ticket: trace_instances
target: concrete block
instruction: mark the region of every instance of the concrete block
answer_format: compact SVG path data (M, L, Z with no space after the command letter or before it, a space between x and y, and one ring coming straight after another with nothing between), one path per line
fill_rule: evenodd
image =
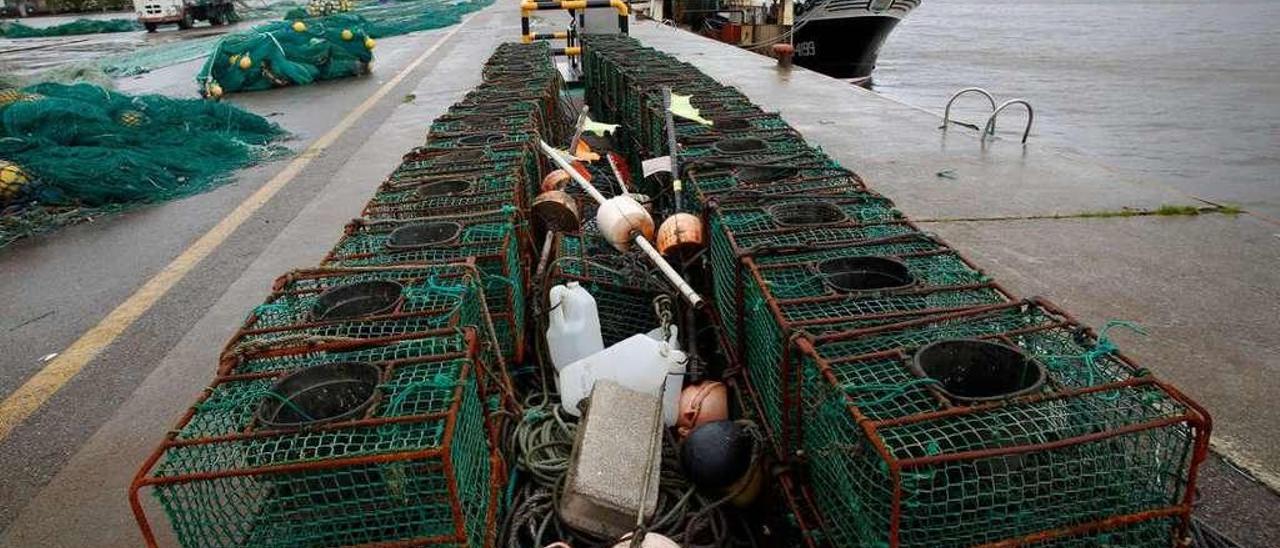
M596 381L578 430L571 456L565 487L558 510L565 523L577 529L612 538L618 538L634 529L637 514L643 508L645 519L651 519L656 509L661 467L661 428L660 399L655 395L629 390L611 380ZM647 496L643 497L646 479L649 486Z

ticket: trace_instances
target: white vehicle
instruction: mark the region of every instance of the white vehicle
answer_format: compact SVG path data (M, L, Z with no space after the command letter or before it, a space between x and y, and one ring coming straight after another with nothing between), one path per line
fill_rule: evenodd
M235 16L233 0L133 0L134 7L142 23L148 32L155 32L158 26L164 24L176 23L179 29L190 29L197 20L208 20L212 26L218 26L234 20Z

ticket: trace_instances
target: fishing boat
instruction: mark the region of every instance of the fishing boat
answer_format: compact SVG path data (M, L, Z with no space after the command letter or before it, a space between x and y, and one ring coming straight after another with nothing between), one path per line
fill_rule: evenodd
M794 30L795 62L802 66L834 77L867 80L874 69L880 49L897 24L920 4L920 0L808 0L796 3L796 14Z

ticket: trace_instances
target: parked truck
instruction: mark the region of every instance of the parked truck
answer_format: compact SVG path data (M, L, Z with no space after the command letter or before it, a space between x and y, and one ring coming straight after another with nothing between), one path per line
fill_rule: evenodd
M190 29L197 20L208 20L214 27L233 21L236 17L233 0L132 0L141 22L148 32L155 32L159 25L176 23L179 29Z

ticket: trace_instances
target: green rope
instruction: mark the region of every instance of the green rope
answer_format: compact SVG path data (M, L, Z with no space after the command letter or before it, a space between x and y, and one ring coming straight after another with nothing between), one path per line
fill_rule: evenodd
M442 373L438 373L430 379L410 382L402 385L385 384L380 387L386 390L393 391L394 395L388 404L385 416L398 416L406 399L415 392L424 388L431 389L450 389L460 385L455 379ZM473 381L467 379L468 383Z
M856 396L865 393L883 393L880 397L867 401L857 400L858 405L874 406L886 403L901 396L910 390L919 386L940 384L937 379L927 378L920 378L900 383L885 383L843 384L838 387L845 395Z
M1109 336L1111 329L1121 327L1143 336L1149 334L1135 322L1123 320L1109 320L1099 332L1098 338L1094 346L1077 355L1055 355L1041 356L1048 366L1057 370L1062 370L1068 361L1079 361L1083 363L1087 386L1095 386L1098 377L1106 374L1098 362L1120 350ZM1098 397L1108 401L1112 401L1119 397L1119 393L1113 393L1108 395L1098 393Z
M246 407L257 401L267 398L275 399L307 421L316 420L288 398L269 389L245 391L240 396L220 398L216 401L205 401L195 406L198 411L217 410L229 410L242 407Z

